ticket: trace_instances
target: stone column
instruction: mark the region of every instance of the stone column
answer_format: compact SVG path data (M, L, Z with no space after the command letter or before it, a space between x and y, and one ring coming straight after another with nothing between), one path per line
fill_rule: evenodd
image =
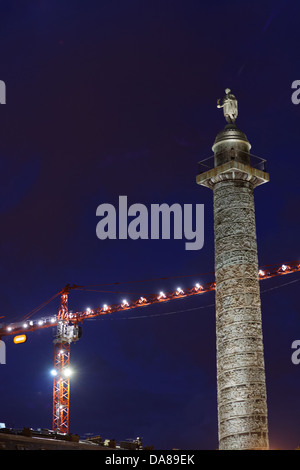
M202 163L206 171L197 175L197 183L213 190L214 200L215 264L216 299L217 380L219 444L219 450L233 450L268 449L267 399L266 394L260 292L258 273L256 230L253 189L269 180L269 175L258 165L252 164L249 152L251 147L244 133L239 130L234 123L229 123L217 136L213 147L214 155L214 166L207 172L208 160Z
M259 285L253 188L251 182L242 180L228 179L216 183L213 190L214 198L215 260L216 299L217 370L219 443L219 449L268 449L267 411L261 313L260 292Z

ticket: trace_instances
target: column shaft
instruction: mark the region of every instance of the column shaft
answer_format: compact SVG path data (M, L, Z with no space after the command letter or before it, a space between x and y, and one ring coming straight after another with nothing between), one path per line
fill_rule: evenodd
M229 179L215 183L213 190L214 198L215 262L216 290L216 322L217 356L218 409L219 449L268 449L268 439L267 408L261 313L260 292L259 284L254 202L252 185L249 181Z

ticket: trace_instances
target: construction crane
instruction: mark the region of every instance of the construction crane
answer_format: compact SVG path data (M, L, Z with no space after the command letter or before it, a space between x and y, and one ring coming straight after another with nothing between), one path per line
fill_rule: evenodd
M70 387L70 343L77 341L80 337L81 326L77 323L71 323L68 307L68 302L69 290L67 286L61 293L60 306L57 317L57 324L56 335L54 340L54 344L53 395L53 422L52 429L64 433L69 433L69 409Z
M145 297L141 297L130 302L124 299L121 304L105 305L100 308L92 309L88 308L84 311L74 312L69 312L69 295L71 290L87 290L92 286L68 285L50 299L26 316L24 321L0 326L0 337L12 335L16 338L25 337L25 332L56 326L56 332L54 342L53 394L52 430L64 434L69 434L70 377L70 351L71 343L79 340L82 334L82 324L84 320L118 312L183 298L215 291L215 282L211 282L204 285L197 284L184 290L179 287L174 291L166 293L162 292ZM259 281L296 272L300 272L300 265L297 260L289 263L278 265L270 265L260 269L258 273ZM56 316L44 317L37 320L30 319L32 315L60 295L60 303L58 312Z

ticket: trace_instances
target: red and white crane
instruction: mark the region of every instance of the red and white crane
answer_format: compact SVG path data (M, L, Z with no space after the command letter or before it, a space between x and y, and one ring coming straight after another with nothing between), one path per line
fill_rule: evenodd
M53 396L53 408L52 427L53 431L69 434L70 378L70 344L79 340L82 333L82 324L84 320L127 310L144 307L155 304L202 294L215 290L215 281L203 285L197 284L185 290L179 288L171 292L161 292L146 297L142 296L132 301L123 300L121 304L104 305L100 308L92 309L88 308L84 311L79 311L74 313L69 311L69 295L71 290L88 290L90 286L68 285L43 304L28 315L20 322L5 324L0 324L0 337L14 335L14 343L23 342L28 331L33 331L56 326L56 332L54 342ZM297 260L289 263L278 265L270 265L259 269L258 278L262 280L293 273L300 272L300 264ZM32 320L31 316L59 295L60 303L57 315L48 317L43 317L37 320Z

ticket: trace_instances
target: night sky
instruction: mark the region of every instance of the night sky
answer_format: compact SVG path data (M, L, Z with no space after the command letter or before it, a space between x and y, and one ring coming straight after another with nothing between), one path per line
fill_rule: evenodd
M228 86L239 100L238 127L245 132L252 146L251 153L267 159L270 182L255 190L259 265L282 263L300 259L299 237L300 173L299 134L300 105L292 104L292 82L300 78L299 43L299 1L273 1L125 0L80 1L49 0L28 2L9 0L0 4L0 79L6 83L7 103L0 108L0 202L1 221L0 244L0 314L7 323L20 319L69 283L85 285L154 279L150 282L134 282L103 287L106 293L70 292L70 309L76 311L137 298L142 295L213 281L214 257L212 191L196 184L197 162L211 155L215 135L227 124L216 103ZM71 362L75 373L71 379L70 431L83 436L89 433L119 440L141 436L144 443L159 449L217 449L217 417L214 292L200 296L84 321L82 339L71 347ZM291 362L291 343L300 337L299 285L300 273L261 282L263 323L271 448L293 449L300 445L299 419L300 367ZM52 428L53 332L51 328L29 333L26 344L15 346L11 337L6 337L6 364L0 366L0 421L11 427ZM127 195L129 204L205 204L205 243L200 251L186 251L184 240L99 240L96 235L96 208L103 203L112 203L117 209L119 195ZM57 314L58 303L56 299L35 317Z

